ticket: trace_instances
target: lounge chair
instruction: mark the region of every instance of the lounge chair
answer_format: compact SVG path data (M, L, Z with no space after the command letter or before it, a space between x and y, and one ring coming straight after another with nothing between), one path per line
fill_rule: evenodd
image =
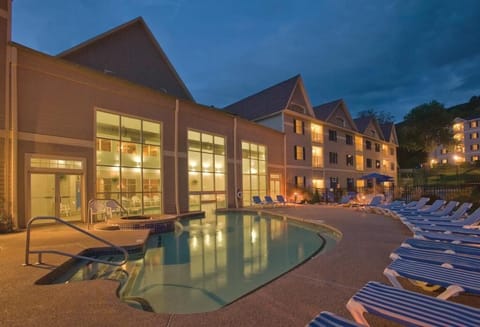
M401 246L395 250L389 255L392 260L403 259L417 261L440 265L449 265L452 267L467 270L480 271L480 257L474 257L467 255L446 253L432 250L419 249L404 247Z
M338 316L330 312L323 311L316 317L306 326L311 327L359 327L363 326L354 322Z
M423 223L421 222L415 223L411 223L412 226L417 229L426 229L432 226L455 227L459 227L472 226L478 224L480 221L480 206L471 214L466 218L453 221L428 221Z
M475 247L458 244L419 239L415 238L409 238L404 241L401 245L403 247L411 247L419 249L423 249L434 250L439 252L452 253L465 254L473 257L477 256L480 257L480 247Z
M437 211L444 205L446 201L442 200L435 200L431 206L425 207L421 209L412 211L408 211L401 213L398 214L399 217L412 216L419 216L428 215L432 214Z
M471 207L473 203L468 203L466 202L459 206L452 214L448 215L439 216L433 215L417 217L408 217L405 219L401 219L405 223L413 223L411 224L418 223L434 221L452 221L457 220L462 218Z
M365 312L408 326L452 326L475 327L480 326L480 311L479 309L406 290L396 288L376 282L369 282L352 297L347 304L347 308L358 323L369 326L368 322L363 315Z
M416 231L414 237L420 239L425 239L439 241L450 242L456 244L471 244L480 245L480 237L471 236L455 234L448 234L436 232L422 231Z
M265 205L268 205L274 207L276 204L271 197L272 196L267 195L265 196L264 197L265 201L264 202Z
M278 205L279 204L283 205L285 206L290 204L285 200L285 199L283 195L277 195L276 197ZM296 205L295 203L294 205Z
M400 215L404 213L410 212L412 213L417 211L421 209L427 204L430 199L431 198L425 197L421 197L418 201L414 202L411 204L409 203L408 205L397 210L392 210L393 215L399 216Z
M264 205L264 203L259 196L252 196L253 205L255 206L259 206L263 207Z
M366 211L374 208L381 204L383 200L383 196L377 195L378 196L374 196L368 204L364 205L359 207L361 210Z
M480 272L453 268L434 264L402 259L397 259L390 264L384 271L384 275L388 278L392 285L398 288L403 288L396 277L402 277L417 281L424 282L428 284L441 286L447 289L437 297L444 300L463 292L480 295Z

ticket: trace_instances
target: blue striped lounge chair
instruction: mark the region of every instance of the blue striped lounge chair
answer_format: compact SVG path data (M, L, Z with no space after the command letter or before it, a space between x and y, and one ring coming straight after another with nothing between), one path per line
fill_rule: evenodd
M480 247L474 247L465 245L457 244L427 240L412 238L404 240L401 246L404 247L408 247L420 249L425 249L439 251L439 252L464 254L475 257L477 256L480 257Z
M462 227L475 225L479 223L480 221L480 207L479 207L471 214L466 218L448 222L429 222L412 224L414 225L413 226L423 230L424 227L433 226L456 227Z
M259 206L263 207L264 204L260 197L261 196L254 195L256 196L252 196L253 205L255 206Z
M480 271L480 257L473 257L468 255L456 254L435 251L435 250L418 249L400 246L390 254L390 258L394 260L401 259L411 260L446 266L448 265L454 268L464 269L465 270Z
M472 236L468 235L450 234L436 232L422 231L415 231L414 237L420 239L426 239L430 240L447 242L451 242L455 244L469 244L480 245L480 237Z
M451 215L435 216L435 215L415 217L407 217L401 220L406 224L425 223L438 221L440 222L444 221L445 222L457 220L462 219L466 213L471 207L473 203L464 203L458 207Z
M411 216L416 216L429 215L441 209L444 205L446 201L442 200L435 200L432 205L428 206L425 206L425 207L418 210L413 211L409 211L402 213L399 214L400 217Z
M412 205L408 204L408 205L398 210L394 210L393 212L394 216L398 216L397 217L402 214L408 212L415 212L421 209L427 204L430 199L431 198L425 197L423 197L418 200L419 201L414 202L414 205Z
M264 204L274 207L276 204L273 200L271 196L267 195L265 196L264 197L265 201Z
M360 327L362 326L354 322L338 316L330 312L323 311L308 324L307 327Z
M428 284L441 286L446 288L444 292L439 295L438 298L445 299L463 292L480 295L480 272L453 268L450 265L446 266L402 259L397 259L390 264L384 271L384 275L388 278L392 285L398 288L403 288L397 279L398 277L402 277L417 281L424 282Z
M396 288L376 282L369 282L352 297L347 304L347 308L354 318L356 322L366 326L370 326L364 315L365 312L377 316L399 323L406 326L452 326L475 327L480 326L480 310L476 308L448 301L406 290Z

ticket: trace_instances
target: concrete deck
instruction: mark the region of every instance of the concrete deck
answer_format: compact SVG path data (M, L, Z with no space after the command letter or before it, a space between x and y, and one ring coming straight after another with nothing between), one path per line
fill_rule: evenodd
M327 310L351 319L345 305L349 298L368 281L373 280L388 283L382 271L390 262L389 253L411 234L398 220L387 217L359 212L353 209L324 206L300 206L270 209L272 213L297 217L322 222L338 229L343 233L343 238L334 249L312 259L253 293L219 310L207 313L187 315L150 313L137 310L119 301L116 295L117 282L100 280L57 285L34 285L36 281L50 271L33 266L23 267L26 233L0 234L0 326L212 326L303 326L321 311ZM32 249L54 247L59 250L79 252L85 248L101 246L97 242L89 239L77 232L57 227L39 227L32 231ZM133 245L143 243L147 236L147 232L104 231L96 233L119 245ZM480 307L479 298L472 296L459 296L453 300ZM59 256L45 256L44 262L59 264L67 259ZM394 326L387 322L379 320L370 320L373 326ZM31 261L37 260L32 254Z

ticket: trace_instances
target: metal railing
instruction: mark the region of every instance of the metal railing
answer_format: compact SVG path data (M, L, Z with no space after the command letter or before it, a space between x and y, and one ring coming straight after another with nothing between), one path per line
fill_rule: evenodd
M120 211L120 214L129 214L128 210L123 207L117 200L113 199L97 199L95 198L88 201L88 214L87 229L89 229L91 224L93 225L94 221L94 216L100 215L105 217L105 222L112 217L112 212L116 211L116 210Z
M73 258L82 259L95 262L117 266L120 266L124 264L128 261L128 253L125 249L114 244L108 241L82 229L66 221L57 217L51 216L40 216L32 218L28 223L27 228L25 258L24 266L30 265L29 260L30 254L38 254L38 262L35 264L39 265L43 264L42 259L42 254L54 254L66 256ZM124 260L117 262L109 261L85 256L73 254L61 251L55 250L30 250L30 238L31 226L33 222L39 220L53 220L60 223L65 225L86 235L115 249L122 253L124 257Z

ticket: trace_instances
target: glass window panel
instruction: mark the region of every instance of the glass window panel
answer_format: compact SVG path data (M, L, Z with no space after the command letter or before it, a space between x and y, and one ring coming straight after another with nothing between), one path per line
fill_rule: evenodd
M197 172L190 172L188 173L189 179L189 190L190 192L195 191L201 191L201 173Z
M159 146L149 145L143 145L143 167L150 168L160 168L161 166L160 148Z
M201 141L200 133L198 132L188 130L188 149L191 150L200 151L201 149L201 145L200 147Z
M121 120L122 124L122 132L121 137L123 141L129 141L139 143L141 143L141 120L132 118L124 117L123 116Z
M120 119L119 115L112 114L98 111L96 113L96 136L111 139L119 139L120 133Z
M200 195L189 195L189 210L192 211L199 211L201 207L200 206Z
M242 157L245 158L249 158L250 156L250 147L249 143L243 142L242 143Z
M251 189L250 182L250 175L245 175L245 173L242 177L243 188L244 190L243 192L245 193L246 190L250 190Z
M121 191L127 194L128 197L132 197L132 193L142 192L142 187L141 168L122 168L121 170L122 174L122 178Z
M224 194L219 194L215 197L217 197L217 208L224 208L228 207L226 205L226 198Z
M139 167L142 165L141 150L141 145L136 143L122 142L121 143L120 149L121 151L121 165L124 166L135 167Z
M258 159L259 155L258 157L258 145L254 144L250 144L250 150L251 148L250 154L250 158L254 159Z
M259 161L258 166L259 164L259 174L264 174L262 175L266 174L266 162L264 161Z
M261 192L261 194L266 194L266 176L259 176L259 188Z
M215 136L214 139L214 150L215 154L220 155L224 155L225 153L225 149L224 138L222 137Z
M266 151L264 146L259 146L258 149L259 155L259 159L262 160L266 160Z
M244 157L242 160L242 170L243 174L250 174L250 159Z
M216 195L214 194L203 194L201 195L201 199L202 203L204 200L205 202L210 201L216 201Z
M215 172L225 172L225 167L224 158L226 157L217 155L215 157Z
M97 185L97 192L106 193L115 193L120 191L119 183L120 177L120 169L117 167L107 167L97 166L96 177L97 175L96 187Z
M253 174L258 174L259 171L258 162L257 160L251 160L250 163L250 173Z
M98 165L108 165L117 166L120 164L119 141L114 140L100 139L96 139L96 159Z
M188 167L189 171L201 171L201 153L199 152L189 151L188 158Z
M143 172L143 191L149 193L156 192L160 192L161 188L161 172L160 170L148 169L144 169Z
M218 191L225 191L225 175L223 174L215 174L215 190Z
M214 191L214 174L210 173L203 173L202 176L202 191Z
M205 153L203 153L202 156L202 171L207 172L213 172L214 170L213 158L213 154Z
M143 121L143 142L146 143L154 145L160 145L161 143L161 133L160 124L146 121Z
M254 191L259 189L258 176L256 175L251 175L251 190Z
M202 136L202 152L209 152L209 153L213 152L213 137L212 135L203 133Z

